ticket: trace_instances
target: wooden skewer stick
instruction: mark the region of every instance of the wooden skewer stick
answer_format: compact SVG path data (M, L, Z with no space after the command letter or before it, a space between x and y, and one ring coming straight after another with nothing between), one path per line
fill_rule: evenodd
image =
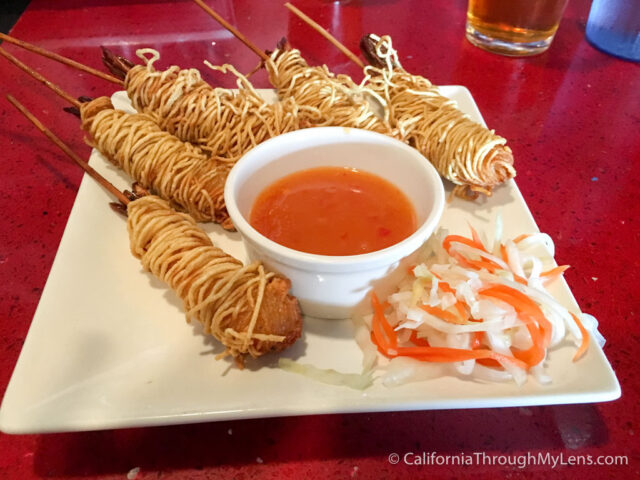
M362 70L365 67L364 63L352 52L325 29L293 5L287 2L284 6L287 8L320 34L337 48L352 61L358 65Z
M73 105L79 108L81 103L59 87L48 80L40 74L29 67L1 47L0 48L0 55L4 56L5 58L18 67L46 86Z
M123 85L123 81L111 75L102 72L98 70L63 56L29 43L23 41L0 32L0 39L13 44L22 48L76 69L80 70L100 78L119 85Z
M88 174L126 206L130 201L125 195L103 177L86 162L84 161L45 126L25 107L19 101L9 94L7 97L8 101L15 107L29 120L33 123L35 127L51 140L55 144Z
M240 32L225 20L216 12L205 4L202 0L194 0L194 2L219 23L261 58L264 60L268 60L269 56L249 40Z

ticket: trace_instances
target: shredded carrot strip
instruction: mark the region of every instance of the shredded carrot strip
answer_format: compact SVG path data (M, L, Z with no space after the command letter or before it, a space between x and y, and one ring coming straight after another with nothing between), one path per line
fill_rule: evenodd
M495 272L496 268L501 269L503 268L490 260L481 259L483 260L475 260L467 258L457 252L449 252L449 255L454 258L464 267L473 268L477 270L484 268L491 273Z
M515 281L523 285L528 285L528 281L525 278L513 273L514 281Z
M445 250L449 253L451 247L451 243L455 242L463 244L486 252L483 245L480 243L462 236L456 235L448 235L443 241L442 245Z
M508 257L505 245L501 243L500 246L500 251L502 259L507 265L508 263Z
M442 290L447 293L451 293L451 294L455 295L456 292L455 291L450 285L448 282L447 282L442 281L438 282L438 287Z
M374 342L384 353L390 348L390 344L388 340L384 335L382 328L380 319L379 314L375 310L372 320L372 333Z
M379 351L385 353L390 347L388 340L384 337L378 316L379 315L374 314L372 321L372 340L378 347Z
M472 235L473 242L478 245L480 249L488 253L483 244L477 232L469 222L469 227L471 231Z
M465 321L468 321L470 315L465 307L468 307L467 303L456 298L456 302L454 305L459 314L461 319ZM438 287L445 292L453 294L455 297L456 293L455 290L446 282L439 282Z
M390 305L386 302L381 305L374 291L372 294L372 302L374 310L374 316L372 320L372 327L374 323L379 327L376 336L386 336L386 342L383 339L383 343L387 344L387 348L393 348L397 347L397 334L388 322L384 314L384 310ZM375 328L373 332L376 332Z
M457 252L448 252L451 257L455 259L459 262L461 266L471 268L475 268L468 260L468 259L459 253Z
M541 273L540 276L543 277L553 277L557 275L559 275L563 273L571 266L568 265L561 265L563 266L558 266L547 271Z
M428 347L430 346L429 341L423 338L419 338L417 335L417 331L413 330L409 338L409 339L414 345L422 347Z
M462 266L473 268L479 270L483 268L487 269L490 273L494 273L496 269L503 269L500 265L489 259L482 257L482 254L480 260L474 260L465 257L458 252L451 252L451 243L457 242L471 247L480 250L481 252L488 253L478 238L471 240L465 237L454 235L450 235L444 238L442 245L443 247L451 257L455 258ZM474 234L477 238L477 232Z
M409 356L422 361L437 362L453 362L469 360L491 359L498 362L509 363L524 369L528 367L527 363L515 357L506 356L487 349L477 349L473 350L437 347L428 346L428 342L424 341L427 345L421 345L413 347L397 347L397 336L389 324L384 314L384 306L389 304L380 304L375 293L371 296L374 309L374 316L372 320L372 327L371 340L376 345L379 352L389 358L393 358L397 356ZM450 317L459 320L451 313L438 308L424 305L421 307L427 311L432 310L441 316ZM414 330L409 340L417 344L420 340ZM385 339L385 334L390 335ZM391 342L396 342L393 346Z
M532 340L532 346L526 350L520 350L513 348L511 350L514 356L520 360L524 361L528 366L534 366L540 363L545 358L545 351L543 346L544 340L540 329L531 323L526 325Z
M478 332L474 332L472 338L471 344L471 348L475 350L480 348L482 345L482 341L485 333L480 331ZM480 364L484 366L491 367L495 367L502 368L502 365L496 360L489 358L481 358L476 360Z
M437 317L443 320L453 324L465 324L466 322L458 317L454 314L450 312L437 307L434 307L424 304L419 307L428 313Z
M545 358L545 349L549 345L551 337L551 325L542 312L536 303L524 294L510 287L503 285L494 285L478 291L480 294L493 297L512 305L518 314L527 324L527 328L532 340L532 346L526 350L520 350L512 349L514 356L532 366L539 364ZM537 325L530 321L531 320L535 321Z
M473 333L471 343L471 349L477 349L481 347L483 336L484 338L484 332L479 331Z
M502 366L498 361L490 358L485 358L487 359L478 359L476 360L478 364L488 367L499 367L501 368Z
M469 263L470 263L477 269L485 268L487 270L491 273L494 273L496 269L502 269L502 267L496 263L488 259L484 259L478 260L467 259Z
M498 361L510 363L520 368L527 369L528 365L524 362L516 358L500 354L488 349L483 349L471 350L441 347L399 347L397 350L397 356L409 356L420 360L440 363L449 362L466 361L464 360L489 358Z
M440 363L463 361L471 359L510 363L520 368L525 369L529 366L526 363L514 357L499 354L487 349L470 350L429 346L427 341L416 337L414 339L427 344L414 347L399 347L394 349L393 353L386 349L378 343L378 339L372 331L371 336L372 342L376 345L379 352L388 358L394 358L398 356L408 356L421 361Z
M500 244L500 252L502 260L508 265L509 263L506 247L504 244ZM523 277L518 275L510 269L508 270L512 272L515 281L524 285L528 285L528 284L527 280Z
M480 294L496 298L510 305L518 312L531 317L538 322L540 326L548 330L549 335L551 335L551 325L545 317L537 303L532 300L525 294L513 288L503 285L493 285L477 290Z
M386 356L387 354L386 350L385 350L379 345L377 340L373 331L372 331L370 335L370 338L372 342L376 347L378 352Z
M503 285L493 285L480 290L479 293L499 299L508 303L514 307L518 313L521 313L533 318L538 324L543 331L544 335L544 343L543 347L547 347L550 342L552 326L550 322L545 317L539 306L533 300L523 293L513 288Z
M468 321L470 315L469 314L465 308L462 302L458 301L457 301L454 305L460 317L464 322Z
M523 240L533 235L530 234L522 234L518 236L513 240L515 242L513 243L518 243Z
M581 343L573 358L574 362L581 358L588 348L589 344L589 336L588 332L582 323L577 316L572 313L571 314L574 320L580 330L582 337Z

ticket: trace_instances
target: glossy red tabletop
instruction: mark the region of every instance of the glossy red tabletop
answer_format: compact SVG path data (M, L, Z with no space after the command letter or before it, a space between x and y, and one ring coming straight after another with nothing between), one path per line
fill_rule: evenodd
M137 478L255 479L268 478L443 478L548 477L630 478L640 476L640 394L638 381L640 248L640 66L600 53L584 40L589 0L571 0L550 51L534 58L518 59L497 56L473 47L464 38L466 0L368 0L343 2L300 0L294 2L354 50L363 32L390 33L408 70L424 75L437 84L467 85L489 125L508 139L516 157L517 182L541 230L555 239L558 263L572 265L565 277L583 310L596 316L607 342L604 350L621 383L622 398L611 403L544 407L293 417L100 432L14 436L0 434L0 478L127 478L139 471ZM82 174L1 97L0 149L2 156L0 199L0 385L4 392L21 349L67 221ZM150 46L162 52L161 66L201 67L205 57L213 63L231 62L246 73L258 63L255 56L189 1L117 0L33 0L11 33L17 37L101 69L98 46L105 45L133 59L136 48ZM313 63L327 63L332 70L361 78L359 70L275 1L207 1L263 49L270 48L284 35ZM482 453L489 455L563 455L622 456L629 458L627 466L527 466L485 464L436 466L391 465L389 455L409 452L446 455ZM1 94L13 93L84 157L90 154L75 119L61 111L65 103L0 58ZM117 87L4 43L5 48L61 84L72 94L94 96L115 91ZM231 86L230 81L205 73L207 80ZM263 74L252 79L257 87L269 87Z

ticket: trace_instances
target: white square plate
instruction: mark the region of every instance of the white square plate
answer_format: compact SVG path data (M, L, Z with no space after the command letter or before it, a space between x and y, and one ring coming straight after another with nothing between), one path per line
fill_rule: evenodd
M363 392L325 384L277 369L277 356L248 362L248 368L239 370L226 361L215 361L214 354L222 350L215 340L202 334L198 326L185 323L181 302L170 289L141 268L140 263L130 253L125 219L107 207L112 198L90 178L83 179L56 257L0 411L0 430L9 433L57 432L174 424L245 418L334 413L517 406L608 401L620 397L620 386L603 352L593 340L587 353L577 364L570 360L576 348L567 344L549 353L548 371L554 383L543 387L532 378L521 388L512 383L492 384L447 377L390 389L378 384ZM510 181L488 198L474 203L455 199L447 205L440 225L452 231L467 234L469 221L480 231L492 232L496 213L501 212L506 236L539 231L514 181ZM361 353L353 338L350 321L321 320L305 319L303 338L282 355L321 367L356 373L361 371ZM246 258L240 235L226 232L216 225L204 225L214 242L239 259ZM458 86L441 87L442 93L458 102L461 109L482 123L482 118L467 88ZM120 188L129 188L130 180L94 151L90 164ZM577 312L578 308L565 280L554 282L552 294L565 306Z

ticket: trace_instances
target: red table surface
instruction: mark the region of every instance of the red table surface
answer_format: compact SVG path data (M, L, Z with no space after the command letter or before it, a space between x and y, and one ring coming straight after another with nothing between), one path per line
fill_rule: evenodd
M295 3L355 50L363 32L390 33L408 70L424 75L437 84L467 85L489 125L510 140L518 171L517 182L541 230L555 238L559 263L573 266L565 275L582 309L596 316L607 342L605 352L621 382L622 398L609 404L293 417L110 431L0 437L0 478L124 478L135 466L140 468L139 478L374 478L545 477L552 472L564 477L628 478L640 476L639 426L640 410L637 353L640 349L638 323L640 150L640 66L603 54L586 42L584 34L590 1L571 0L550 51L536 57L517 59L493 55L472 46L464 38L466 1L370 0L343 2L299 0ZM0 254L0 386L5 390L29 327L70 212L82 174L4 100L0 99L0 148L2 152ZM215 63L232 62L245 72L256 64L256 57L190 1L114 0L33 0L11 34L101 69L98 46L104 44L133 59L137 47L150 46L162 52L161 66L201 67L205 57ZM283 34L314 64L326 63L335 71L361 78L359 70L287 11L279 1L208 1L261 48L271 48ZM621 455L629 457L627 466L505 466L477 463L473 466L414 466L389 464L388 454L408 452L449 455L478 452L490 455L510 454ZM63 101L0 59L2 94L13 93L84 157L90 154L75 119L62 112ZM113 92L117 87L6 44L2 45L74 94L96 96ZM233 82L205 73L206 79L231 87ZM256 87L269 87L264 74L253 77Z

